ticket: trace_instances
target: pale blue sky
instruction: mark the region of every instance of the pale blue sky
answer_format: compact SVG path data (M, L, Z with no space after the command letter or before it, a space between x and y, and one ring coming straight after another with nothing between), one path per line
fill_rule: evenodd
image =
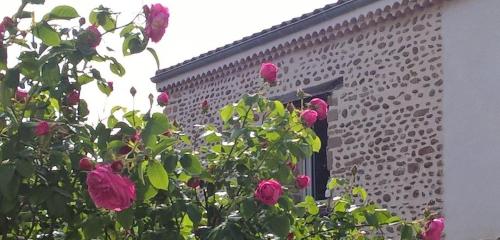
M336 2L336 0L214 0L207 1L197 0L173 0L169 1L161 0L152 1L148 0L46 0L45 7L36 9L38 18L57 5L69 5L77 8L79 14L86 17L92 8L101 4L114 10L123 13L118 20L123 23L136 13L141 10L142 5L159 2L166 6L170 9L170 23L165 35L160 43L151 45L159 53L161 69L193 57L274 25L306 13L330 3ZM146 52L139 55L128 57L122 60L127 72L123 78L116 77L106 70L105 77L114 82L115 90L107 100L100 94L93 84L85 88L82 95L89 103L95 113L99 112L101 118L107 115L102 113L106 109L118 104L124 106L131 107L132 99L129 94L130 87L135 86L138 91L136 98L136 108L145 110L148 105L148 94L152 93L156 96L155 85L148 80L156 72L156 64L151 56ZM0 16L13 15L21 0L4 0L0 9ZM107 39L101 43L101 46L112 46L119 50L121 46L119 39ZM92 118L97 119L96 113Z

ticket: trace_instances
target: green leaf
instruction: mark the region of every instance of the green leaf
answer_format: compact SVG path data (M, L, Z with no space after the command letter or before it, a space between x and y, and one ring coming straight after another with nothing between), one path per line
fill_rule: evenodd
M59 34L49 25L45 22L39 22L41 23L37 23L33 29L33 34L37 37L42 40L42 42L49 46L59 46L61 42L61 40Z
M154 113L150 120L147 123L141 135L145 145L150 147L157 142L156 141L156 136L157 136L165 132L170 126L170 124L167 118L164 114L160 113Z
M319 152L321 148L321 140L318 136L314 136L316 137L314 138L312 144L312 148L313 152Z
M406 224L401 227L401 240L414 240L415 238L415 234L411 225L406 225Z
M90 112L89 113L87 102L85 100L81 99L79 104L78 107L78 113L80 117L84 117L88 116Z
M150 161L147 170L147 175L151 183L155 188L160 189L167 190L169 181L168 175L163 166L159 161L153 160L154 161Z
M177 142L175 139L171 138L162 138L159 142L159 143L155 145L151 148L152 152L151 156L155 157L159 154L160 154L166 150L167 150L167 148L171 146Z
M203 133L200 137L201 138L203 138L207 143L220 142L221 140L222 134L219 133L215 131L211 130L207 130L207 131Z
M102 219L97 216L91 215L90 215L88 219L84 222L83 227L83 231L85 235L85 239L94 239L102 235L103 231L103 223Z
M12 191L11 187L13 187L11 185L14 179L15 168L11 165L0 165L0 193L7 198L12 199L15 197L15 193L17 193L17 189L16 191Z
M319 209L313 197L311 196L306 196L305 200L297 205L298 207L302 207L306 208L307 212L312 215L315 215L319 213Z
M156 190L153 186L149 185L148 184L147 189L144 195L144 202L150 201L149 200L157 195L158 191L159 190Z
M89 83L94 80L94 78L88 75L84 74L79 76L78 77L78 82L80 85L84 85L88 83Z
M276 216L272 216L267 219L267 226L270 231L283 238L287 236L290 230L290 219L285 215L280 215Z
M114 58L111 58L109 59L113 61L110 64L110 70L115 74L121 77L122 76L124 76L126 72L123 66Z
M365 189L361 187L357 186L359 187L356 187L352 189L352 193L353 195L357 195L360 196L363 201L366 201L368 195Z
M33 164L31 161L23 159L17 159L16 162L16 171L19 172L20 175L24 177L29 177L33 175L35 171L35 169Z
M43 65L42 70L42 78L45 83L50 87L52 88L58 85L60 81L61 78L60 69L57 61L51 61Z
M0 70L6 70L7 68L7 48L3 46L1 46L0 49Z
M132 208L130 208L123 211L117 213L117 220L124 229L129 229L132 227L134 219L134 212Z
M56 7L52 9L52 11L45 15L43 19L46 21L54 20L56 19L69 20L74 18L79 17L79 15L75 9L73 7L65 5L61 5Z
M7 70L5 78L5 84L7 87L15 89L19 84L20 76L20 72L18 68L13 68Z
M276 101L273 102L273 109L272 113L273 113L279 116L283 117L285 114L285 108L284 106L281 102L276 100Z
M124 37L128 35L130 32L134 30L135 26L134 24L129 24L125 27L124 27L120 33L120 37Z
M111 88L106 84L100 81L98 81L97 84L98 88L100 91L108 96L111 94Z
M247 219L251 218L257 210L257 207L253 198L246 198L245 201L244 199L240 205L240 215Z
M230 118L231 119L233 113L233 109L234 109L233 105L229 104L230 105L227 105L220 110L220 115L223 122L227 122Z
M186 207L187 213L191 221L195 224L201 223L200 222L202 218L202 210L194 204L188 204Z
M160 63L159 58L156 52L153 48L148 47L147 49L151 54L154 58L157 66L157 70L161 69L160 68Z
M197 175L201 174L202 170L202 167L197 157L191 154L185 154L181 157L180 161L181 165L188 173L193 175Z

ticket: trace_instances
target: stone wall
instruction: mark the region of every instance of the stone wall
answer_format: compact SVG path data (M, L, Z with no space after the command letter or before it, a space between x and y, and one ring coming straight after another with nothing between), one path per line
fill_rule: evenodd
M328 157L330 171L333 176L348 176L353 166L358 167L358 183L368 189L371 194L370 199L408 218L418 216L429 203L439 211L442 207L442 111L441 20L440 3L391 17L379 23L315 44L302 44L282 55L274 56L272 61L280 66L280 84L268 90L270 96L277 96L343 77L343 86L333 92L330 99ZM259 64L237 67L217 77L202 76L195 80L173 85L167 89L171 94L171 101L165 112L185 127L191 135L196 136L196 130L190 126L209 122L220 123L216 110L228 103L237 101L242 94L256 91L264 85L258 74ZM210 104L210 113L202 116L200 105L206 98Z

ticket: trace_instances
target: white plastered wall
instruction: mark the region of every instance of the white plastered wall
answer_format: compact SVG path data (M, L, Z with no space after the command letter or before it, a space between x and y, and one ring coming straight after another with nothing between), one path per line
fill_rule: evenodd
M497 239L500 235L500 62L500 0L454 0L446 2L443 8L443 22L444 100L444 196L447 239L455 240L486 239Z

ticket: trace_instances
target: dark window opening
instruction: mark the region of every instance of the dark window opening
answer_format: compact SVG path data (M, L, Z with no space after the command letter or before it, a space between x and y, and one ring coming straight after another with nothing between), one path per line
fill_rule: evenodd
M312 180L310 189L306 192L311 195L317 200L321 200L326 199L325 194L327 182L328 182L330 175L329 171L327 167L327 151L328 133L327 135L328 127L328 120L318 120L314 125L313 129L317 135L321 140L322 143L320 151L316 153L314 153L311 159L304 159L303 169L303 173L309 176ZM327 102L329 94L323 94L321 95L315 96L304 99L304 104L308 102L313 98L320 98ZM292 102L296 108L300 108L301 102L300 100Z

